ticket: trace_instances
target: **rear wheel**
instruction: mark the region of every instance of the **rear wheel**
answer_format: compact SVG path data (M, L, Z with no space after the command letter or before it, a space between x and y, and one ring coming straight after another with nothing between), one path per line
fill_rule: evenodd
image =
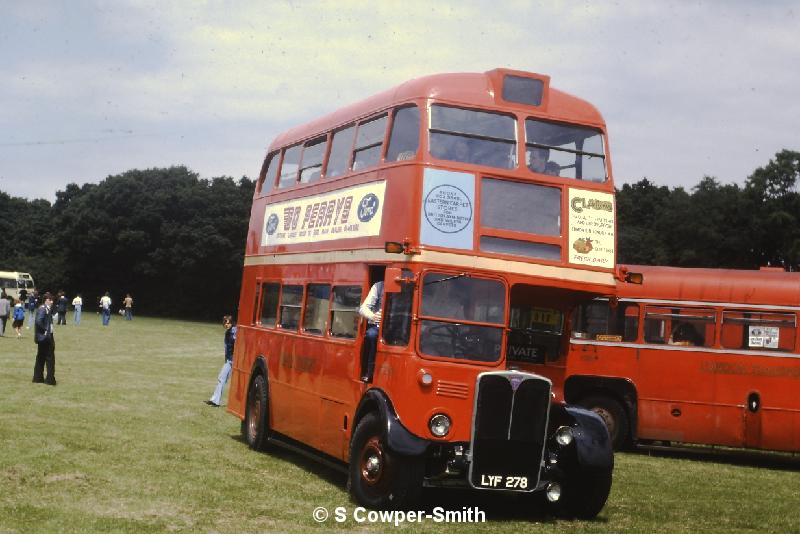
M606 396L599 395L597 396L590 396L581 400L576 404L594 412L601 417L606 425L614 450L621 450L627 447L631 441L630 430L630 425L626 411L618 401Z
M251 449L258 450L263 450L266 448L269 431L267 383L265 377L259 373L253 380L249 389L244 424L245 437L247 442Z
M384 430L377 415L373 413L365 416L356 426L351 442L349 464L349 486L351 494L358 503L369 508L379 510L408 508L418 499L421 491L424 465L421 458L400 455L390 450L387 446Z

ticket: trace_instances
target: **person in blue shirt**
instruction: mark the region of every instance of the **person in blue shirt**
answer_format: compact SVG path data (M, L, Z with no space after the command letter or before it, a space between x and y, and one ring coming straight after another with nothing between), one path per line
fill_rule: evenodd
M205 403L211 406L218 407L220 406L223 389L229 378L231 373L234 347L236 339L237 328L233 324L232 316L227 315L223 317L223 325L225 329L224 340L225 358L225 362L218 376L218 383L211 398Z

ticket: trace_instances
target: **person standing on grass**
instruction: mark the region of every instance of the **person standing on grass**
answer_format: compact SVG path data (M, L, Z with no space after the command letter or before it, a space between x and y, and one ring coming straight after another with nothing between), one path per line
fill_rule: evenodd
M133 300L129 292L123 300L124 305L125 315L124 313L125 320L130 321L132 320L132 310Z
M67 325L66 316L68 305L68 301L63 290L58 292L58 299L56 303L56 308L58 316L57 325Z
M100 303L102 322L103 326L108 326L110 319L112 301L107 291L102 298L101 296Z
M225 362L218 376L218 383L210 400L206 401L206 404L216 407L220 406L223 389L229 378L231 373L233 353L237 329L233 324L232 316L227 315L223 317L223 325L225 329L224 340Z
M24 305L21 300L17 300L15 305L13 309L13 323L12 325L15 330L17 334L17 338L22 338L21 331L24 324L25 314Z
M73 299L72 303L74 310L74 321L75 325L79 325L81 320L82 304L82 298L79 292L76 297Z
M28 295L27 306L28 311L29 309L29 321L27 329L30 329L34 322L36 310L37 310L39 301L39 295L37 290Z
M11 312L11 304L6 294L5 289L1 289L0 292L0 336L4 336L6 327L7 321Z
M56 386L55 371L55 356L54 351L55 345L53 331L53 318L51 312L53 305L52 295L48 291L43 298L44 302L36 312L34 340L37 345L37 351L33 377L32 382L37 383L45 383ZM45 380L43 373L46 366L47 372L47 376Z

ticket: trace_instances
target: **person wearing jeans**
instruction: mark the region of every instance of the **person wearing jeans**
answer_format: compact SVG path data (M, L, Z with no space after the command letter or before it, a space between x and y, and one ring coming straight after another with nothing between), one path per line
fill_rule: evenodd
M100 302L102 322L103 326L108 326L110 319L112 301L107 291L102 298L101 296Z
M223 389L229 378L231 373L233 353L236 337L237 328L233 325L232 316L227 315L223 317L223 325L225 329L224 339L225 361L223 366L218 375L218 383L211 398L205 403L211 406L220 407Z
M73 299L72 303L74 310L74 321L75 325L79 325L81 321L82 305L82 298L80 294L79 294Z

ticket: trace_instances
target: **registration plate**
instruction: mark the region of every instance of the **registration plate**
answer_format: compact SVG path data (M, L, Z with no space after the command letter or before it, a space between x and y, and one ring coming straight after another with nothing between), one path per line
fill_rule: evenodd
M528 477L524 476L501 475L481 474L479 482L479 486L487 488L498 489L528 489Z

